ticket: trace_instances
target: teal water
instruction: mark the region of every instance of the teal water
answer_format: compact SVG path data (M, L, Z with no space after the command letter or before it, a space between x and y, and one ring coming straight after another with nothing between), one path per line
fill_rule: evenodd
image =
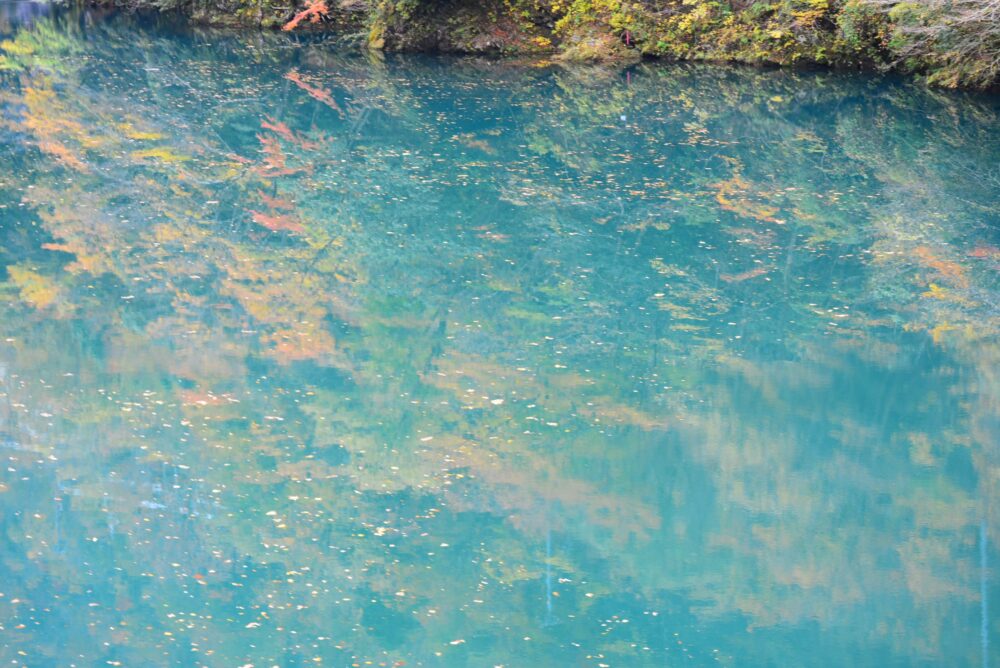
M916 83L865 75L659 64L612 72L534 62L371 56L336 40L195 30L96 12L61 12L8 4L0 14L0 658L9 666L997 666L1000 651L1000 98L930 91Z

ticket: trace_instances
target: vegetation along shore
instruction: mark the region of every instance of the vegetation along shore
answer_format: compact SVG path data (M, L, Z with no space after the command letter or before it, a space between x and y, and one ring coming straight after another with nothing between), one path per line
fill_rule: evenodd
M388 51L544 55L568 61L627 63L644 58L734 62L762 65L878 69L918 74L933 85L956 88L995 89L1000 83L1000 0L638 0L110 0L120 7L180 12L198 22L291 31L337 31L372 48Z

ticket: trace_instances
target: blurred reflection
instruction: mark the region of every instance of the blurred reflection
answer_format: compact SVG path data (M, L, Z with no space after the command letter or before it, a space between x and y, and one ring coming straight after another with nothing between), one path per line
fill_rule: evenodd
M28 663L424 665L741 665L986 665L997 658L988 599L995 598L1000 372L998 103L996 98L942 95L891 80L829 74L645 65L622 74L501 61L377 57L344 51L323 40L293 46L284 35L235 35L61 12L20 28L1 48L0 448L8 464L0 475L0 647Z

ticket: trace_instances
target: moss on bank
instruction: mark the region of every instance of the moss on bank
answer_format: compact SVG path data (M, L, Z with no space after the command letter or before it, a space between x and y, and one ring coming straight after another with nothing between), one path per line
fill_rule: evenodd
M947 40L923 44L924 50L915 49L910 27L928 21L928 13L912 2L886 4L881 0L110 0L116 3L182 10L200 22L281 28L306 9L312 20L295 23L295 30L336 30L351 33L371 48L398 51L522 54L550 54L566 61L623 62L652 58L847 68L889 68L927 74L930 82L953 87L990 87L998 84L996 44L983 37L982 52L958 62ZM952 23L949 16L938 17L944 25ZM994 0L962 0L966 2L988 2Z

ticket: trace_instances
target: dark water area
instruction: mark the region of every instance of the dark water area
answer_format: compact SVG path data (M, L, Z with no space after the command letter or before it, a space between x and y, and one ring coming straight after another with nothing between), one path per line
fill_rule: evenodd
M932 91L912 82L866 75L646 63L621 72L540 62L378 55L344 49L341 39L211 31L116 14L0 3L0 500L0 657L11 665L240 666L988 666L1000 664L1000 512L1000 97Z

